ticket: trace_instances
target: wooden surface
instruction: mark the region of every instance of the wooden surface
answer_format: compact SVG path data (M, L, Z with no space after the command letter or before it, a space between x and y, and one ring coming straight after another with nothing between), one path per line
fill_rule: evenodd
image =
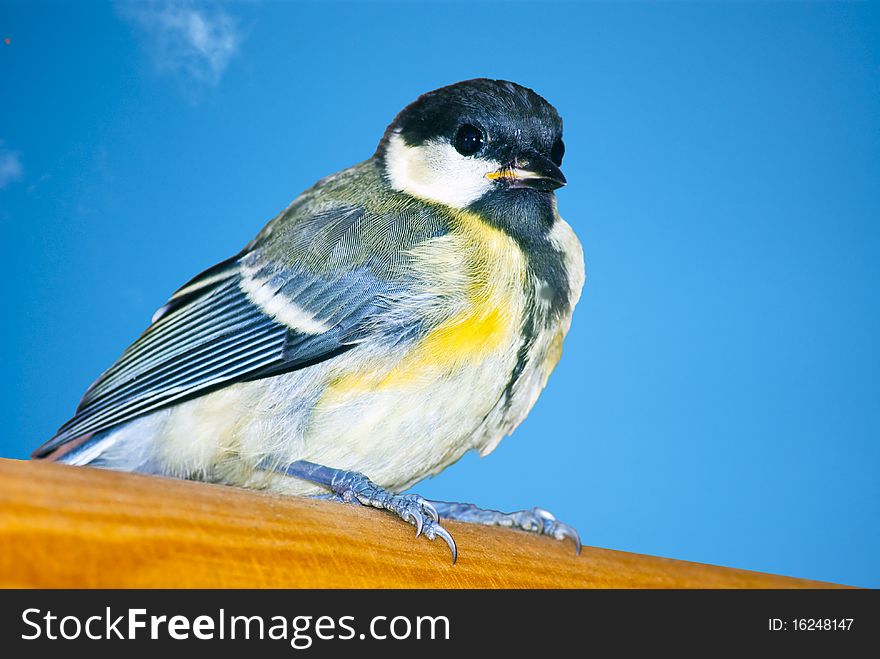
M510 530L455 523L446 524L459 546L459 562L453 567L446 543L414 538L414 528L380 511L320 501L283 497L212 485L37 462L0 460L0 587L433 587L462 588L642 587L763 588L825 587L829 584L588 547L577 558L571 544Z

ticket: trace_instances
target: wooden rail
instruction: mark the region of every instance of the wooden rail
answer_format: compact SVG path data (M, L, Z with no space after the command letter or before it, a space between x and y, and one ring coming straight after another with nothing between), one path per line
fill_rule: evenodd
M510 530L455 523L447 524L459 546L459 564L451 565L448 549L442 541L415 540L413 528L379 511L321 501L285 497L205 484L46 463L0 460L0 587L369 587L524 588L583 587L788 588L833 586L824 583L588 547L576 558L571 544Z

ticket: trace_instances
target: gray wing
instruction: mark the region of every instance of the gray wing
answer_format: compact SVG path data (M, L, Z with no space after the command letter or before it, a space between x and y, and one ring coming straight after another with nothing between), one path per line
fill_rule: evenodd
M257 245L250 250L208 269L183 287L154 316L152 324L87 391L74 417L61 427L55 436L34 452L33 458L44 457L64 444L86 434L99 432L143 415L237 382L251 380L302 368L341 354L363 340L370 317L379 311L379 300L392 289L389 283L377 277L374 269L364 262L342 263L337 259L332 268L320 270L295 263L284 266L265 256ZM359 209L346 208L326 215L323 223L329 233L343 235L339 225L350 226Z

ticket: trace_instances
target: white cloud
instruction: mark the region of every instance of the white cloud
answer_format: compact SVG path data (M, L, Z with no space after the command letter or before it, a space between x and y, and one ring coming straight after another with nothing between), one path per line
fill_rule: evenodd
M238 20L218 5L190 0L154 0L150 2L126 2L120 6L122 16L141 29L147 41L146 45L156 65L160 70L174 73L205 84L215 85L219 82L231 59L238 51L242 37Z
M2 140L0 140L0 189L4 188L9 184L22 179L24 171L19 152L6 149Z

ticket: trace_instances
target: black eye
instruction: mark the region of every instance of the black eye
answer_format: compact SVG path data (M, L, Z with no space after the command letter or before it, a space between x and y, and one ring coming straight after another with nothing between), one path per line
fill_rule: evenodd
M565 147L563 142L561 138L555 141L551 149L550 154L550 158L557 166L561 166L565 151Z
M468 124L463 124L458 130L454 138L453 143L456 150L461 154L465 156L470 156L476 153L483 145L484 141L482 131L474 125Z

